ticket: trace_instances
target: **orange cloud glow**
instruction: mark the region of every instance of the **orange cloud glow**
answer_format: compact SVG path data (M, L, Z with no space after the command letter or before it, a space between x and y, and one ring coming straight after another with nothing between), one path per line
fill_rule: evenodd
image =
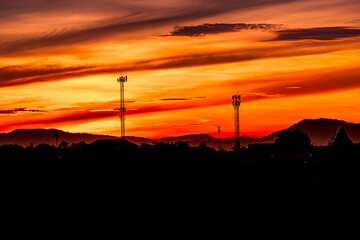
M223 136L231 137L233 130L233 111L230 96L239 92L242 97L240 112L241 135L262 136L289 126L305 118L329 117L360 123L359 109L360 105L360 28L358 11L360 4L352 0L273 1L203 0L167 1L163 0L145 1L75 1L61 0L50 1L40 0L32 4L21 1L0 3L0 131L5 132L21 128L56 128L69 131L119 135L119 88L116 78L121 74L128 75L128 81L125 85L127 108L127 135L153 138L167 136L207 133L215 136L219 124L222 128Z

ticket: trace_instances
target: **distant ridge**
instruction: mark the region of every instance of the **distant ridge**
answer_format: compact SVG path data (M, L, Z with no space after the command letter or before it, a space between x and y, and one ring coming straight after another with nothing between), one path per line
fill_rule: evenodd
M207 134L190 134L192 135L187 135L176 137L168 137L152 140L155 142L167 142L172 143L170 142L184 141L189 142L190 147L191 146L199 146L200 142L204 142L210 147L214 147L212 148L218 149L219 143L218 139L211 136ZM233 147L234 140L230 138L226 139L221 139L221 144L223 149L230 150L232 146Z
M350 123L334 119L329 119L321 118L319 119L305 119L289 127L288 130L292 130L299 129L308 134L313 144L318 145L327 145L333 136L339 124L342 123L345 130L353 143L359 143L360 139L360 124ZM23 146L27 146L31 144L36 145L43 143L54 145L55 141L53 138L53 134L56 129L19 129L8 133L0 133L0 145L9 144L18 144ZM187 141L192 146L198 146L201 142L205 142L209 146L218 149L218 139L206 134L194 134L175 137L168 137L156 139L152 139L130 136L125 139L139 145L142 143L152 144L154 142L168 142ZM107 135L103 135L84 133L72 133L59 130L59 139L58 143L65 141L69 143L77 143L83 141L87 143L91 143L99 139L119 139L119 137ZM278 131L261 138L252 138L245 136L241 137L240 143L246 146L250 143L272 143L276 140L277 136L280 131ZM226 139L221 139L221 144L224 149L229 150L234 144L233 138L228 138Z
M318 145L328 145L330 141L334 135L340 123L342 124L346 132L353 143L360 143L360 124L345 122L347 121L333 119L321 118L319 119L305 119L294 125L289 128L290 130L299 129L303 131L308 134L313 144Z
M36 145L43 143L49 144L51 145L55 145L55 140L53 139L53 135L56 129L20 129L7 133L0 133L0 145L9 144L18 144L23 146L27 146L31 144ZM69 144L73 143L77 143L81 141L88 143L90 143L98 139L113 139L118 137L103 135L99 135L84 133L71 133L59 130L59 139L58 143L65 141L69 143Z

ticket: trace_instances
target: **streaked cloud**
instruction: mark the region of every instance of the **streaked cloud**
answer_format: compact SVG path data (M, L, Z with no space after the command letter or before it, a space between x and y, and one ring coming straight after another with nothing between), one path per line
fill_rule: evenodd
M310 40L324 40L322 41L331 40L335 40L347 38L360 37L360 28L342 27L323 27L319 28L314 28L296 29L292 29L276 31L278 35L273 41L289 41Z
M347 48L358 42L345 42L342 46L341 42L333 43L323 43L321 48L311 43L305 43L269 46L263 46L254 48L248 47L222 51L211 51L194 54L188 54L143 60L126 63L90 65L63 67L59 65L46 65L36 66L32 65L28 66L24 65L6 66L0 69L0 87L14 86L19 85L41 82L55 81L101 74L112 74L122 72L153 71L168 69L172 69L203 66L230 63L251 61L265 59L293 57L320 54L332 52Z
M284 28L284 26L280 24L264 24L266 23L260 24L238 23L234 24L222 23L216 23L212 24L205 24L194 26L175 26L173 31L169 34L160 36L165 37L172 36L201 37L210 34L216 34L232 32L238 32L246 30L253 30L272 31L279 30Z
M340 69L329 69L325 72L317 70L301 72L297 72L287 75L287 81L282 81L278 82L273 80L274 83L268 86L264 87L260 87L253 90L256 92L263 93L271 95L276 95L283 98L295 96L307 95L342 91L352 89L360 88L360 66L354 66L350 68ZM296 85L296 87L290 86L289 88L289 84Z
M207 97L188 97L186 98L169 98L159 99L162 101L187 101L195 99L202 99Z
M346 116L348 121L358 121L359 95L360 88L359 81L360 32L358 24L360 4L350 0L332 0L328 1L312 0L299 1L285 0L184 0L180 2L176 0L80 0L76 1L64 0L0 1L0 96L1 132L23 127L56 128L72 131L119 134L119 87L115 80L119 74L128 75L129 79L125 86L127 115L127 133L136 136L159 137L171 134L208 133L215 131L220 123L224 133L233 132L233 110L231 104L231 95L239 91L242 97L241 116L242 132L270 132L291 124L304 117L309 118L324 114L333 118Z
M78 10L85 11L81 9L86 6L85 10L92 12L103 11L113 18L105 17L103 21L89 22L87 26L83 26L71 29L49 29L42 34L37 36L28 36L22 33L20 38L2 36L4 37L0 42L0 55L23 54L30 50L60 46L65 46L87 42L91 42L110 37L114 39L116 37L118 42L123 41L125 35L129 37L135 31L139 37L145 37L139 33L147 29L167 26L170 24L178 24L184 22L196 20L219 15L238 10L259 6L264 6L296 1L297 0L255 0L251 1L239 0L225 0L221 1L211 0L198 0L194 2L186 1L182 4L174 4L171 8L167 4L147 5L145 1L125 1L119 2L112 0L108 0L104 2L94 1L78 1L74 4L73 1L52 1L40 0L29 3L28 1L22 0L15 3L8 3L2 2L0 6L0 13L7 17L20 15L26 13L48 14L49 12L59 12L59 19L69 12ZM127 10L126 15L134 15L134 17L126 20L120 20L116 13L116 8L124 12L124 8ZM143 13L139 15L139 11Z
M33 112L37 113L41 112L45 112L47 111L37 109L33 109L21 108L17 108L13 109L0 109L0 115L3 114L15 114L21 112Z
M309 28L288 29L282 24L264 24L238 23L234 24L224 23L215 23L213 24L205 24L193 26L175 26L173 31L169 34L161 35L163 37L203 37L210 34L216 34L234 32L238 32L246 30L261 31L268 31L276 33L278 36L275 38L267 41L283 41L306 40L333 40L356 37L360 37L360 28L348 27L331 27Z

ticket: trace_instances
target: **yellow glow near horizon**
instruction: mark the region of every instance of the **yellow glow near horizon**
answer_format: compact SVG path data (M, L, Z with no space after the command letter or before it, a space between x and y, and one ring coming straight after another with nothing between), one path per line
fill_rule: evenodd
M75 4L72 10L61 4L50 14L46 6L19 9L2 18L0 36L0 114L1 120L0 131L9 131L19 128L57 128L69 131L119 135L119 123L116 110L119 99L119 88L116 78L122 73L129 76L125 87L128 115L126 124L128 135L151 137L203 133L213 134L219 124L223 126L223 131L230 136L233 128L231 95L239 91L243 98L241 108L241 132L261 136L291 125L305 118L334 118L360 123L358 111L360 67L360 22L356 13L360 5L351 1L296 1L284 4L260 4L248 7L236 2L232 11L220 5L200 9L201 3L186 0L183 5L161 1L143 3L127 1L115 4L112 0L107 0L114 10L96 1L90 1L87 9L81 8L81 1ZM253 24L253 29L231 30L231 25L236 23ZM176 25L186 36L170 35ZM119 6L121 19L116 18L116 10ZM188 14L191 10L198 11L199 16ZM258 24L269 24L269 30ZM270 25L283 27L271 30ZM152 9L153 15L148 15L148 9ZM217 15L212 7L220 11ZM276 32L282 29L290 32Z

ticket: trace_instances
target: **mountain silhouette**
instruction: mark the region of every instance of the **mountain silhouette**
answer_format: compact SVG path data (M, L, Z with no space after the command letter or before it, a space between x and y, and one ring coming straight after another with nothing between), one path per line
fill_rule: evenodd
M328 145L335 133L340 123L342 124L351 141L358 144L360 140L360 124L350 123L343 121L332 119L305 119L286 129L291 131L299 129L308 134L313 145ZM18 144L23 146L36 145L43 143L55 145L55 139L52 137L56 129L20 129L7 133L0 133L0 145L11 144ZM193 135L187 135L176 137L167 137L156 139L152 139L130 136L126 137L127 140L138 145L142 143L152 144L154 142L171 142L184 141L189 142L189 146L199 146L200 142L205 142L210 147L217 149L219 144L218 139L206 134L195 134ZM67 141L69 144L83 141L88 144L100 139L120 139L120 137L106 135L102 135L83 133L72 133L59 130L59 138L58 142ZM251 143L274 143L280 131L278 131L261 138L251 138L246 136L242 136L240 141L243 146L246 146ZM234 138L227 138L225 139L221 139L221 146L226 150L230 150L234 143Z
M344 121L333 119L319 118L321 119L305 119L295 124L288 128L288 130L292 131L296 129L299 129L308 134L311 140L311 144L318 145L327 146L335 134L338 128L339 124L342 124L344 129L353 143L359 143L360 139L360 124L350 123ZM266 143L271 143L276 140L277 136L280 131L278 131L259 139L259 142Z
M55 145L55 140L53 137L53 135L57 129L20 129L7 133L0 133L0 145L11 144L18 144L23 146L36 145L43 143L53 145ZM70 144L73 143L77 143L83 141L86 143L91 143L97 140L102 139L120 139L120 137L113 136L107 135L102 135L83 133L72 133L59 130L59 138L58 142L66 141ZM128 140L137 144L143 143L150 143L153 141L145 138L131 137L127 137Z

